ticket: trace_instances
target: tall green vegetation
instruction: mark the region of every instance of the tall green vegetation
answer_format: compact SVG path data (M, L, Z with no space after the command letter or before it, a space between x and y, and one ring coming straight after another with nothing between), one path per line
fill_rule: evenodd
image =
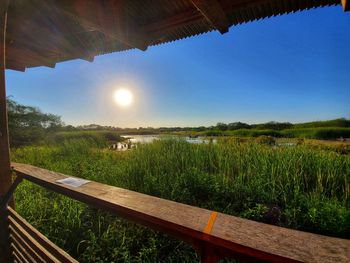
M248 129L226 130L210 130L198 133L201 135L212 136L235 136L250 137L267 136L271 136L279 138L283 137L290 138L306 138L310 139L331 140L342 138L350 138L350 128L334 127L322 127L318 128L298 128L279 130L269 129L265 130L261 129Z
M93 140L121 141L116 136L122 134L165 134L182 132L191 134L213 136L238 136L257 137L263 135L267 136L280 137L299 138L322 139L326 140L350 137L350 120L342 118L333 120L294 124L286 122L270 122L259 124L249 124L241 122L225 123L219 122L216 126L206 127L202 126L198 127L166 127L154 128L150 127L146 128L123 128L93 124L80 126L64 125L59 116L51 114L44 113L38 108L19 104L10 98L7 98L8 107L10 138L10 143L12 147L44 143L53 143L69 137L76 138L80 134L84 139L88 137Z
M7 105L9 125L10 141L10 145L14 147L25 145L34 144L40 142L45 136L49 132L55 131L63 125L60 117L52 114L48 114L41 112L41 110L35 107L30 106L22 105L16 102L10 98L7 98Z
M140 145L131 151L125 152L115 152L97 149L98 144L90 140L75 140L67 141L59 146L23 147L12 151L12 160L26 163L76 176L130 189L148 194L230 214L286 227L346 238L350 238L350 155L338 155L334 152L310 148L304 145L293 147L277 147L251 142L241 142L237 140L224 138L216 144L206 144L194 145L181 140L164 140L145 145ZM21 185L16 193L17 207L18 211L52 240L83 262L192 262L198 260L193 250L185 244L93 208L25 182Z
M33 145L58 144L68 140L85 139L93 141L100 146L105 146L107 142L118 142L123 139L116 133L111 130L80 130L70 125L66 126L64 124L61 120L60 116L44 113L39 109L35 107L20 104L10 98L7 98L7 104L9 125L10 141L11 147L16 147L28 145Z
M158 141L124 152L113 152L106 149L107 143L120 141L119 133L150 133L180 131L191 131L209 135L228 135L257 137L264 135L277 137L326 138L350 137L349 121L344 119L298 125L272 122L260 125L250 125L240 122L227 124L221 123L214 127L182 128L155 128L122 129L92 125L83 127L64 126L58 116L42 113L38 108L21 105L8 99L10 137L12 149L11 154L12 161L27 163L51 170L133 190L160 197L229 214L286 227L350 239L350 156L347 149L341 155L325 147L318 147L301 144L294 147L280 147L273 145L274 139L266 136L251 141L226 137L219 139L217 144L210 143L197 145L174 139ZM17 211L52 240L82 262L198 262L197 254L188 245L146 228L39 187L28 182L22 182L15 194Z

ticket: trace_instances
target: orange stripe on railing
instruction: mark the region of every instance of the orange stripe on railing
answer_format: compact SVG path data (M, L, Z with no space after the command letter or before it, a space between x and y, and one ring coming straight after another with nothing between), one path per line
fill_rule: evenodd
M206 226L203 231L203 233L210 234L212 230L214 224L217 217L218 212L212 212L209 218Z

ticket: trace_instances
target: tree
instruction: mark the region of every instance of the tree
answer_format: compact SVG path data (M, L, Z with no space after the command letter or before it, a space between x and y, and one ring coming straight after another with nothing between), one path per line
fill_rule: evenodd
M249 129L251 128L249 124L244 123L240 122L235 122L233 123L229 123L228 126L228 130L232 130L245 129Z
M281 130L291 128L293 127L293 124L286 122L276 122L273 121L265 123L256 125L256 129L264 130L268 129L277 130Z
M218 122L216 126L217 128L218 129L222 131L226 131L228 128L227 124L219 122L219 124Z
M35 143L43 139L46 133L51 131L55 131L63 126L60 116L55 115L51 114L42 113L41 110L35 107L20 104L8 97L7 99L8 119L10 143L11 146L18 146Z

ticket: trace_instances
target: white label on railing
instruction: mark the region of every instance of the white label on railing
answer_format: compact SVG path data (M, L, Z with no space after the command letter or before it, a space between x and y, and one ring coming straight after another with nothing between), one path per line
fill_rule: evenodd
M55 181L58 183L59 183L73 187L79 187L90 182L89 180L80 179L78 178L68 177L68 178L57 180Z

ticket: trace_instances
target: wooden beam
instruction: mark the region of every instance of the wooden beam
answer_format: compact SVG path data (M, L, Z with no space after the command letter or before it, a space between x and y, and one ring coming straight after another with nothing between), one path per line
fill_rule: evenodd
M24 65L14 61L11 61L7 60L6 63L6 69L8 69L24 72L26 68Z
M68 179L67 175L24 164L12 163L14 169L18 176L49 189L102 209L112 212L138 223L145 225L193 244L197 244L196 247L203 247L204 257L211 259L224 256L248 258L245 262L252 262L252 258L258 262L312 262L323 263L336 262L350 262L350 240L330 237L299 231L261 223L236 217L147 195L128 190L91 181L77 187L56 180ZM221 252L215 256L209 253Z
M9 12L11 19L7 36L8 47L14 47L35 53L41 58L34 65L39 63L43 66L54 67L59 58L68 56L76 59L80 58L88 61L92 61L94 56L90 51L88 42L81 38L82 34L87 33L84 29L62 14L54 5L48 4L43 5L41 1L16 1L12 6ZM11 56L14 53L8 50L8 52ZM18 62L22 62L23 58ZM24 23L26 26L22 26Z
M0 198L4 197L10 188L12 182L11 173L9 150L8 124L7 107L6 99L5 78L6 58L5 60L6 48L6 37L7 15L8 1L2 1L0 5ZM6 210L0 210L0 262L9 262L11 258L9 239L8 224L6 214Z
M193 4L194 8L165 18L143 26L141 28L142 31L149 35L151 39L156 40L161 40L163 35L168 32L184 26L196 23L203 19L203 13ZM262 5L268 2L268 0L238 0L234 1L230 0L220 0L221 9L227 13L231 13L236 11L240 9L244 9L254 7L258 5ZM241 18L237 19L233 21L234 25L239 23L248 22ZM307 7L314 7L312 0ZM265 17L262 13L260 18ZM200 1L198 0L193 0L192 2ZM210 0L205 1L211 3ZM346 1L349 2L349 0Z
M60 54L60 49L56 47L53 49L43 46L37 44L32 42L28 43L19 43L19 41L15 41L14 43L8 44L7 53L7 61L6 68L23 71L25 71L20 69L24 69L23 63L27 67L44 66L54 68L56 63L63 61L75 59L81 59L90 62L94 61L94 55L78 50L74 51L70 50L64 55ZM31 55L28 57L26 53L27 52Z
M19 232L23 235L29 236L30 238L35 240L42 248L42 250L49 254L50 254L57 259L57 262L63 262L78 263L78 261L77 261L64 251L58 247L32 226L17 213L13 210L14 209L9 208L9 224L13 226L18 225L17 228L18 230L20 226L23 230Z
M341 3L342 1L343 10L345 11L349 11L350 9L350 1L348 0L342 0Z
M222 34L228 32L230 25L230 24L222 7L220 3L216 0L191 0L192 3L213 26L215 28Z
M203 15L195 8L194 8L187 11L173 15L162 20L156 21L152 23L146 25L142 27L141 28L142 31L146 32L146 34L158 35L163 33L167 30L171 30L186 25L197 22L203 18Z
M16 43L12 43L14 44L7 44L6 53L6 62L10 61L12 62L16 62L19 64L24 64L22 63L36 65L40 64L40 66L44 66L52 68L54 68L56 63L57 57L56 55L56 58L53 54L42 52L40 53L27 47L23 45L19 45ZM8 68L7 65L6 68Z
M87 31L95 30L100 32L133 48L137 48L141 50L146 50L148 45L147 40L147 36L141 31L138 28L130 19L127 24L121 24L117 28L113 22L116 17L122 15L121 9L122 7L120 4L117 15L113 6L120 1L108 0L103 1L102 5L100 1L90 0L76 0L75 5L65 4L63 0L59 0L56 5L61 11L62 15L66 15L68 19L72 19L78 22ZM69 0L68 3L72 3ZM123 19L120 19L121 22Z

